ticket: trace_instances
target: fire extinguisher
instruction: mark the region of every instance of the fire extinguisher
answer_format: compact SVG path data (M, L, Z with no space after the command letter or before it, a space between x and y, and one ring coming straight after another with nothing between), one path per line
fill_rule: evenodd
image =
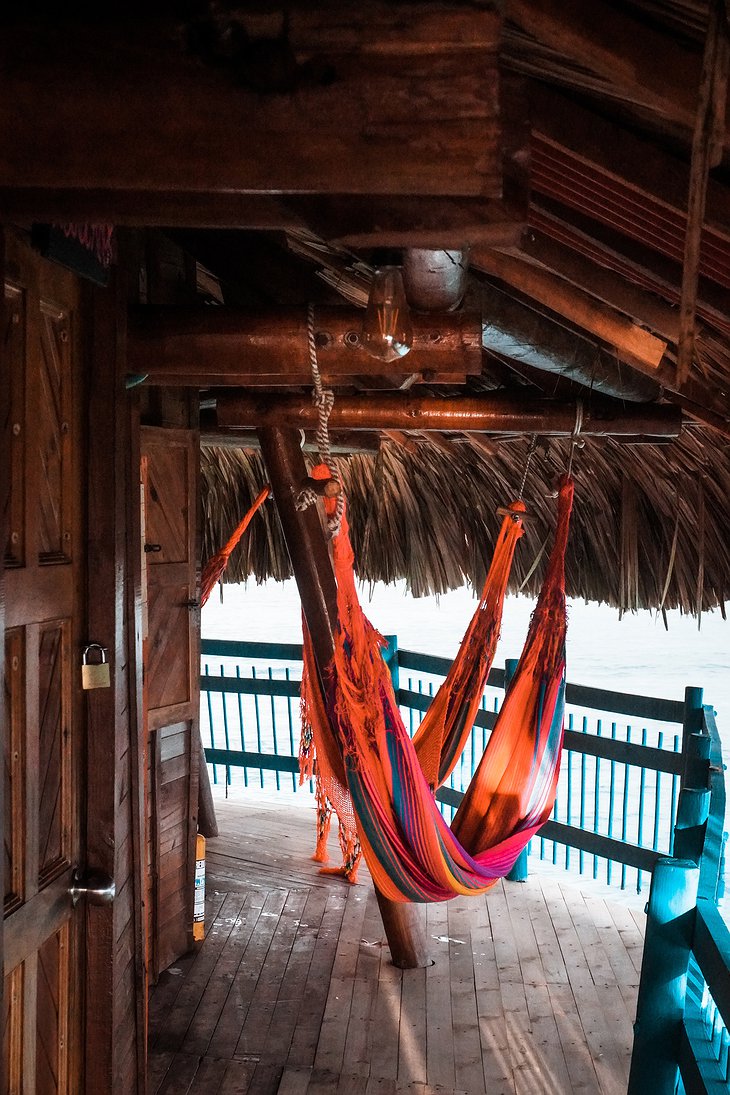
M205 850L206 844L204 835L198 834L196 840L196 854L194 900L193 931L193 942L203 942L205 935Z

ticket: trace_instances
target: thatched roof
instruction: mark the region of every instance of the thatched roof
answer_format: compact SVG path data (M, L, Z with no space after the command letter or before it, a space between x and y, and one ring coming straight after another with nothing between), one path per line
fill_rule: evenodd
M376 112L397 107L404 163L449 137L427 127L453 107L454 160L444 148L440 161L455 175L419 192L382 185L339 193L334 183L311 194L291 195L275 209L279 230L176 237L221 278L223 303L245 307L301 307L306 303L364 305L376 247L472 246L469 302L482 310L484 329L481 374L459 382L424 373L334 377L335 396L409 384L435 398L494 391L590 401L608 376L608 398L681 408L685 424L678 440L660 445L588 439L575 458L576 502L567 566L569 593L624 608L678 608L695 614L730 598L730 316L730 133L723 108L722 59L728 26L705 0L604 0L589 4L515 0L503 6L489 74L482 48L464 51L461 30L448 40L428 22L436 38L428 47L460 80L439 78L426 50L416 82L382 92ZM518 492L529 437L373 432L338 461L350 506L359 575L373 581L405 577L416 595L481 581L498 526L495 510ZM205 556L220 546L266 477L254 439L250 450L204 447ZM537 449L524 495L533 516L517 557L513 588L536 589L553 516L550 488L566 464L569 440L553 440ZM291 570L271 503L233 560L226 580L284 578ZM485 117L484 141L499 129L501 176L492 190L469 172L485 168L470 152L467 120ZM267 382L248 364L245 384L259 394L293 391L308 398L306 355L303 368ZM700 86L703 53L717 48L717 87ZM483 5L443 5L432 11L469 22ZM307 14L292 22L292 45L308 57ZM337 23L332 40L357 41ZM213 413L219 393L214 386L204 392ZM364 150L374 138L368 114ZM434 103L425 94L434 69ZM409 18L393 34L412 34ZM204 438L212 446L220 420ZM491 112L499 100L499 127ZM357 88L357 103L370 85Z
M673 445L619 445L611 441L587 440L574 456L575 506L567 564L568 595L607 603L626 610L663 607L694 613L720 605L730 596L730 541L727 536L730 471L729 446L708 445L705 431L689 430ZM347 493L358 572L363 580L391 582L405 577L414 596L443 592L466 583L481 584L499 526L496 509L516 496L529 446L527 438L491 443L492 453L466 440L435 444L420 440L411 450L386 441L377 453L340 457L337 462ZM207 448L203 449L204 559L222 544L267 478L259 452ZM534 593L538 587L555 511L550 490L566 466L569 442L555 440L538 448L532 460L524 494L532 518L518 550L511 588ZM292 573L274 505L268 503L231 559L225 581L284 579Z

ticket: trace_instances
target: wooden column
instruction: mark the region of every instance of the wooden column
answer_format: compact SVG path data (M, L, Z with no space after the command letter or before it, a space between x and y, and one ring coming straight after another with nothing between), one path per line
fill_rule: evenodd
M257 431L290 556L312 642L315 657L320 674L331 661L334 653L333 631L337 620L336 588L334 574L318 508L312 507L301 512L296 510L296 499L300 485L307 473L296 430L266 427ZM419 908L414 904L391 902L375 888L393 963L401 969L418 968L431 964L427 949L425 930Z

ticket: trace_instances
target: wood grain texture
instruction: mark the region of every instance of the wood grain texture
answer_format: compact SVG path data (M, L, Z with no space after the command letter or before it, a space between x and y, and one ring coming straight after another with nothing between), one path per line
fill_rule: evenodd
M221 835L209 841L207 938L200 952L186 956L162 976L151 997L150 1094L176 1090L177 1075L190 1085L211 1083L210 1090L248 1095L397 1095L402 1092L447 1095L603 1093L625 1091L638 977L628 946L641 946L641 935L630 908L606 895L589 895L552 869L534 871L526 884L501 883L482 897L429 906L427 924L436 963L427 969L401 971L391 965L367 870L356 887L322 874L310 859L315 811L283 804L272 795L252 793L248 800L215 798Z
M105 28L113 48L104 48L96 26L14 28L3 36L2 62L12 109L0 110L0 180L10 187L128 189L174 193L205 192L211 206L220 194L229 205L231 195L255 192L486 196L499 198L501 178L496 86L497 14L463 5L436 14L428 5L409 5L406 19L397 5L366 3L356 18L333 18L337 9L301 9L291 14L290 35L296 64L313 57L328 79L296 80L286 95L260 95L230 73L202 63L183 48L178 28L153 21Z

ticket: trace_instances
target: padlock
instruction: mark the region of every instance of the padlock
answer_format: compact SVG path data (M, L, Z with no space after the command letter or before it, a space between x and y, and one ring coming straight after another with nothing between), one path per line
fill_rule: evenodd
M110 687L110 666L106 659L106 649L100 643L90 643L84 650L82 656L82 688L86 690ZM96 663L88 663L89 652L94 649L100 651L101 661Z

